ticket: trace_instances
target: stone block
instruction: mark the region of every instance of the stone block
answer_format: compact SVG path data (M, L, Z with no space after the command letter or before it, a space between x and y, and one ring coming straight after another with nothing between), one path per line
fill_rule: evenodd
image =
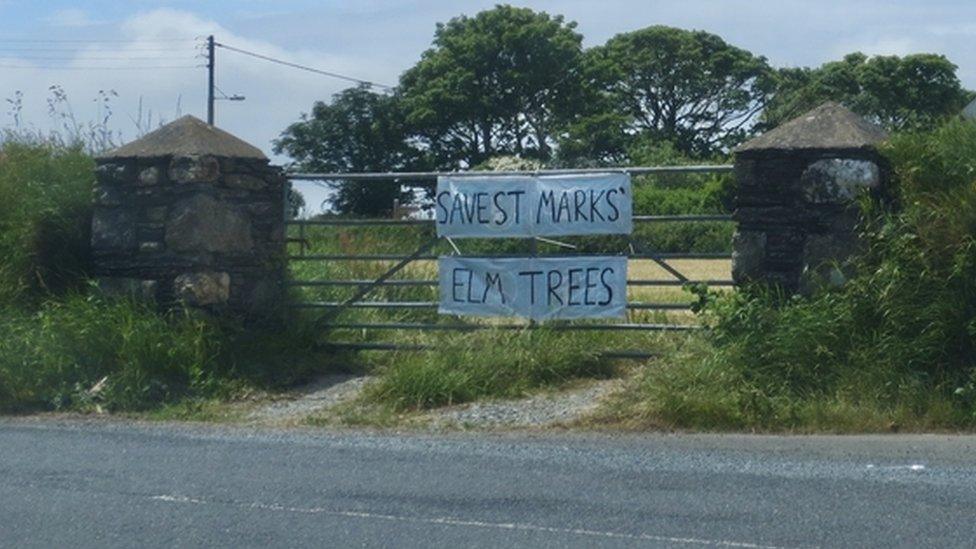
M151 186L159 184L161 180L161 172L159 168L155 166L150 166L141 170L136 181L138 185L145 186Z
M877 188L880 184L880 170L876 163L865 160L833 158L820 160L813 163L804 171L801 177L801 183L804 201L813 204L840 204L852 202L861 194L867 190Z
M229 300L230 294L230 275L225 272L197 272L181 274L174 279L174 294L176 298L192 306L207 306L223 304Z
M97 250L133 250L136 246L136 226L133 217L129 211L117 208L96 208L93 213L92 224L92 247Z
M164 245L162 242L154 241L139 242L139 251L142 253L154 253L162 251L164 249Z
M147 208L144 215L146 220L153 223L161 223L165 222L169 209L164 206Z
M96 179L101 183L109 185L119 185L131 183L135 169L133 162L125 159L120 159L110 162L101 162L97 163L95 171Z
M212 183L216 182L220 174L219 163L217 159L211 156L180 156L172 159L169 168L169 178L173 181L179 184L204 183Z
M251 224L246 214L236 207L219 201L207 195L196 195L181 202L174 207L165 229L165 241L169 250L179 252L199 252L244 253L250 252L254 248L251 232Z
M126 277L99 277L96 282L98 289L106 296L117 298L135 298L150 301L155 300L158 284L157 280L151 280Z
M231 174L223 177L224 184L229 187L256 191L265 189L267 186L267 182L263 179L256 176L244 174Z
M803 248L803 262L805 270L816 269L827 263L842 263L846 261L858 252L861 244L855 234L835 234L829 233L821 235L809 235Z
M97 206L114 207L122 205L124 197L124 193L120 187L114 184L107 185L105 184L96 184L93 189L93 203Z
M742 206L735 211L733 216L736 221L744 225L767 226L791 226L803 223L807 221L807 216L793 208L784 206L768 206L764 207Z
M743 230L739 229L733 234L732 272L733 279L737 284L748 281L762 278L764 261L766 256L767 234L762 231Z

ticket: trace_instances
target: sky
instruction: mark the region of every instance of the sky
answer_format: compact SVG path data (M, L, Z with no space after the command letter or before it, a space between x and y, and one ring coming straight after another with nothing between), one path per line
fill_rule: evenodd
M472 15L498 2L475 0L266 0L122 1L0 0L0 100L21 96L20 125L45 130L60 123L48 114L51 85L64 90L75 118L83 124L104 117L98 92L111 93L109 126L127 142L145 130L183 114L206 117L206 72L199 45L212 33L220 43L383 84L395 85L401 73L413 65L431 42L436 24L461 14ZM942 53L959 66L958 74L966 88L976 89L976 0L885 1L875 0L749 0L542 0L510 2L576 21L587 47L601 44L615 34L658 24L715 32L730 43L766 57L775 66L816 66L854 51L876 54ZM288 160L272 154L272 141L314 103L350 86L349 82L291 69L218 48L216 67L216 86L226 94L246 96L242 102L217 101L216 125L263 149L278 164ZM14 125L11 102L0 101L0 128Z

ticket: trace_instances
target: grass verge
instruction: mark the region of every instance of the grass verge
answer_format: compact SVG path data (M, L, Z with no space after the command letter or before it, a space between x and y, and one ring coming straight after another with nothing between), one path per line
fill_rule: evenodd
M555 385L580 377L606 377L612 373L612 365L597 354L596 338L542 330L500 331L487 330L437 338L435 353L400 353L391 357L378 370L379 380L369 388L365 396L370 400L388 403L396 410L422 409L466 402L487 397L494 398L517 397L532 389Z
M704 320L711 330L671 349L657 365L648 368L631 390L603 412L602 421L633 426L703 430L822 431L849 432L908 430L970 430L976 427L976 124L956 121L930 133L896 136L886 148L897 183L890 191L900 204L892 211L865 202L868 215L862 231L869 248L858 261L857 274L840 289L825 287L807 297L783 295L766 288L746 288L734 294L703 294Z

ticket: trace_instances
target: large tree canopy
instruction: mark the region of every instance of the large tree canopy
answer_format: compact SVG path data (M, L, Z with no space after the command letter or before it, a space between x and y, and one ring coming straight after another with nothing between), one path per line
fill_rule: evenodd
M546 159L551 155L557 117L580 104L576 97L579 81L577 72L582 49L582 37L574 31L575 23L565 22L562 17L511 6L502 5L471 17L461 16L437 27L432 47L423 53L421 60L401 77L403 104L411 125L436 164L442 167L472 166L492 156L510 154Z
M857 53L815 69L771 69L765 58L728 44L717 35L656 25L615 36L603 45L582 51L582 38L571 21L530 9L501 5L471 17L461 16L437 26L432 45L400 79L400 88L392 95L379 95L362 86L336 94L330 103L316 103L311 113L285 129L274 150L289 154L303 170L339 172L472 168L498 156L565 166L674 161L660 156L662 151L688 162L721 155L753 133L775 126L828 100L836 100L892 130L924 128L960 111L973 94L961 88L954 65L942 56L930 54L870 57ZM356 184L339 183L332 204L339 212L369 215L389 213L394 198L409 199L396 184Z
M615 36L604 45L588 50L585 55L584 70L591 109L567 133L566 145L569 149L602 155L608 160L618 160L628 140L611 138L616 134L671 142L682 153L695 156L710 155L736 144L745 136L773 90L773 74L765 59L730 45L716 35L662 26L654 26ZM588 129L594 116L606 123L616 122L619 126L598 132ZM592 144L593 139L604 142L607 149Z
M841 61L827 63L817 69L784 69L779 72L778 92L763 115L764 126L771 127L797 116L825 101L830 100L841 102L856 112L891 130L926 128L960 112L972 95L962 87L956 75L956 66L941 55L929 54L916 54L903 57L893 56L868 57L860 52L846 55Z
M329 104L316 102L310 115L303 115L300 121L289 126L274 144L275 153L287 153L299 169L315 172L345 172L390 171L414 168L419 153L407 144L407 134L398 102L394 96L377 94L364 87L348 88L335 95ZM372 182L364 183L341 182L334 184L335 192L331 199L332 205L338 212L365 215L385 214L391 210L394 199L408 199L407 195L401 191L400 185L392 182Z

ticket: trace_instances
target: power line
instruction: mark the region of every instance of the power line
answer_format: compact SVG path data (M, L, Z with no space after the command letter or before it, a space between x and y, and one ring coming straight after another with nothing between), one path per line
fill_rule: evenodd
M35 65L8 65L0 64L0 68L9 69L57 70L144 70L167 69L199 69L201 65L188 65L174 66L170 65L158 66L65 66Z
M124 43L143 43L147 44L158 43L171 43L196 42L198 39L175 39L153 40L134 39L130 40L102 40L80 39L0 39L0 43L109 43L113 44Z
M227 45L219 42L214 42L215 46L246 55L267 61L302 70L365 85L393 90L393 86L372 82L333 72L314 68L267 56Z
M16 56L16 60L35 61L49 61L53 60L68 61L74 60L95 61L110 60L114 61L121 60L130 60L143 61L147 60L164 61L186 61L193 58L187 56L177 57L154 57L138 56L134 57L118 56L92 56L82 55L69 57L59 56Z
M119 49L90 49L68 48L17 48L0 45L0 52L67 52L71 53L76 52L114 52ZM197 47L184 47L182 48L125 48L124 51L153 52L176 52L181 51L192 52L197 51Z

